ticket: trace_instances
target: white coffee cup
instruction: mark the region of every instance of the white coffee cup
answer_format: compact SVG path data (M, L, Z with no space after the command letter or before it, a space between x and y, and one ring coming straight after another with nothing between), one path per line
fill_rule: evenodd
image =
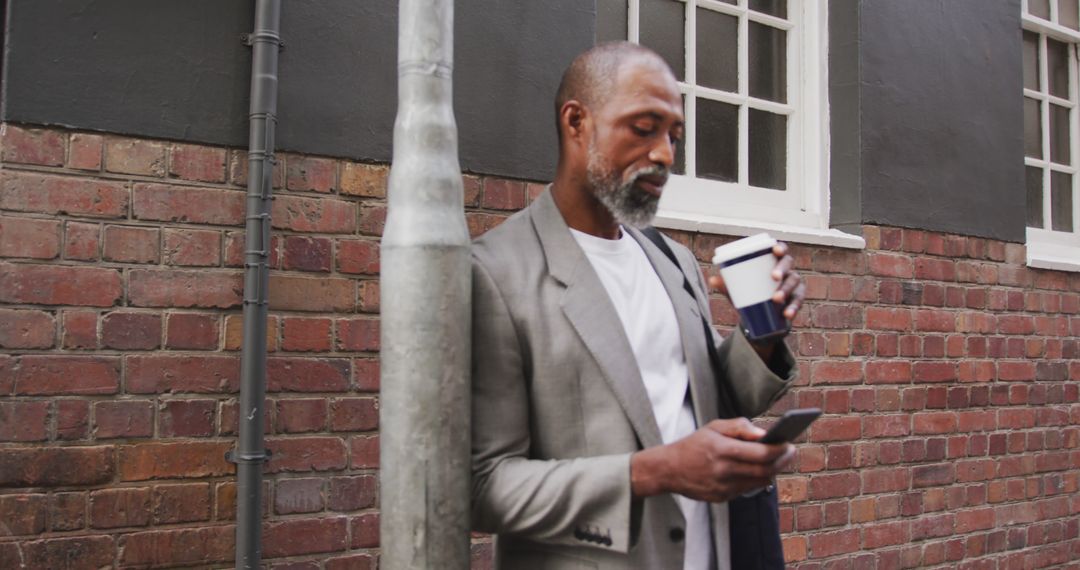
M732 302L739 313L744 332L750 340L760 340L786 335L791 325L783 315L783 306L773 302L772 298L780 283L772 278L772 273L778 261L772 250L778 242L765 232L734 241L716 248L712 262L719 268Z

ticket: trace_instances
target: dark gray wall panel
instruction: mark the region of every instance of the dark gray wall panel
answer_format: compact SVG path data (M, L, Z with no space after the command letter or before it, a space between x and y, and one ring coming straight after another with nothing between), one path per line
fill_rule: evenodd
M946 231L1017 241L1024 241L1024 208L1021 31L1019 0L862 0L860 10L861 138L862 209L864 222Z
M859 51L859 0L832 0L829 5L829 48L830 156L830 226L861 236L862 213L861 202L861 145Z
M2 116L4 120L236 146L245 146L250 53L239 38L251 29L253 0L10 0ZM455 106L459 128L462 167L469 171L538 179L550 178L556 157L552 102L561 71L575 54L593 44L595 29L595 4L578 0L523 2L504 0L472 0L456 3ZM390 160L396 99L397 2L393 0L290 0L283 3L282 34L287 46L280 58L278 149L378 161Z

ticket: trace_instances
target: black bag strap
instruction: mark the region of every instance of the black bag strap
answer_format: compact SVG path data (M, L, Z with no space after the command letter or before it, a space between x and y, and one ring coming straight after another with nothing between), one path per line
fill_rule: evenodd
M674 253L657 228L651 226L641 230L644 235L665 254L668 259L673 263L683 277L683 289L697 302L697 297L687 275L678 262ZM738 408L737 400L732 392L732 387L724 382L715 382L719 387L721 398L720 404L721 414L725 417L739 417L743 415ZM707 317L707 313L703 313L701 317L707 350L714 373L721 370L721 365L719 355L713 340L712 329Z

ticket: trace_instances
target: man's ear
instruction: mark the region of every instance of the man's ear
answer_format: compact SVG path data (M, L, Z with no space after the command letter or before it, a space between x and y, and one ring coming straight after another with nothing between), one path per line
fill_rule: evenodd
M563 131L563 136L566 141L583 140L583 135L588 128L588 124L589 120L588 111L584 105L576 100L569 100L560 108L560 126Z

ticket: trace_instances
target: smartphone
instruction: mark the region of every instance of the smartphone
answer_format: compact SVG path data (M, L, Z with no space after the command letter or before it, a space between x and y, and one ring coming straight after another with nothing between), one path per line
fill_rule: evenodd
M795 409L785 412L778 422L772 426L758 442L767 444L786 443L794 440L814 421L822 414L821 410L817 408L805 408L803 409Z

